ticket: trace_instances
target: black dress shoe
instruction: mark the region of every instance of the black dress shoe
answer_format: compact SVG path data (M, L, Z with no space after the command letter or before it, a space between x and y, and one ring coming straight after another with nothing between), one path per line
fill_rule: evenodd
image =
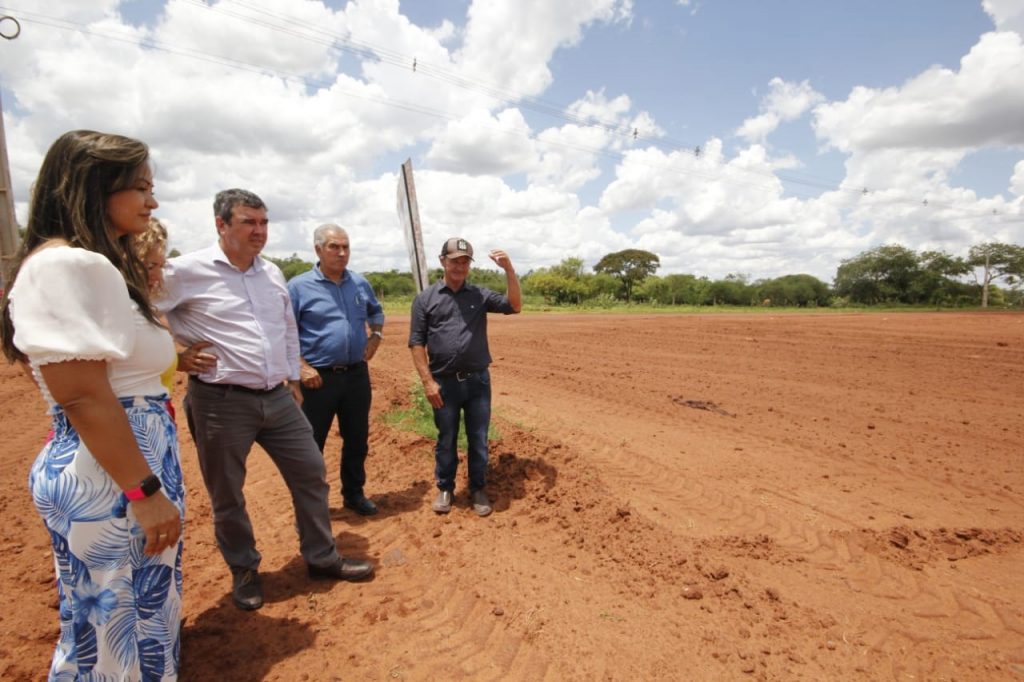
M263 596L258 571L253 569L232 569L233 577L233 588L232 595L234 603L239 609L250 611L260 609L263 604Z
M308 565L308 574L311 579L357 581L371 576L374 570L370 562L359 560L340 558L334 563L324 566Z
M371 500L364 496L356 498L346 498L343 502L343 507L350 509L363 516L370 516L378 513L378 508Z

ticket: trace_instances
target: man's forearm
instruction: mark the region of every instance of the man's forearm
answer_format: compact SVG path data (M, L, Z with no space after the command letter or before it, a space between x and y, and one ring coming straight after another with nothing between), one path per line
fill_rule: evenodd
M433 379L432 375L429 369L429 364L425 346L411 346L410 349L412 356L414 366L420 377L421 381L425 384Z
M522 307L521 293L521 289L519 281L515 271L511 267L506 271L507 287L507 297L510 304L516 313L520 312Z

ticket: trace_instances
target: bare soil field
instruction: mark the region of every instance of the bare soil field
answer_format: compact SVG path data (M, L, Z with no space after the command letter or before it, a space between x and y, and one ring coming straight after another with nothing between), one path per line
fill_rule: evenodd
M266 606L248 614L231 605L229 574L214 544L208 503L190 436L182 429L182 456L189 493L181 680L1024 680L1024 313L770 314L754 315L525 315L490 319L495 422L500 435L492 444L490 486L496 513L478 519L460 487L450 516L433 514L432 440L389 428L379 420L384 411L408 405L414 374L406 345L408 318L389 318L384 346L371 365L375 394L367 491L382 511L368 520L342 508L337 482L340 440L333 435L326 448L334 519L340 551L374 561L376 577L359 585L310 583L299 555L288 493L265 453L253 451L246 493L262 553ZM0 585L6 607L0 611L0 680L43 680L59 629L48 540L27 494L27 471L49 428L36 388L13 367L0 367ZM181 374L175 400L185 393Z

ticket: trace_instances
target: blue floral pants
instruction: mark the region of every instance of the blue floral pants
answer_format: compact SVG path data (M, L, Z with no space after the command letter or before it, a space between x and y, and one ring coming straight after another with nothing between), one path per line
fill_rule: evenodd
M125 495L91 454L59 406L53 410L53 434L33 464L29 477L30 493L51 537L60 603L60 636L52 661L49 679L176 680L179 666L182 579L181 566L182 541L155 556L144 555L145 536ZM167 410L164 396L121 398L137 442L152 471L160 478L165 495L178 507L184 521L184 491L175 424Z

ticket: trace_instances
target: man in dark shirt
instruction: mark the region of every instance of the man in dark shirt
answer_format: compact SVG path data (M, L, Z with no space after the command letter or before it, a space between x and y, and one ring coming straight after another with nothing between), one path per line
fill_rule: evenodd
M503 295L467 282L473 255L472 246L463 238L449 238L443 245L440 257L445 277L417 295L412 308L409 344L414 364L423 384L425 395L433 410L438 437L435 449L435 478L439 493L431 508L440 515L451 510L457 467L457 439L461 416L464 412L468 449L468 466L470 497L474 511L481 516L491 514L492 506L485 490L488 461L488 435L491 407L491 387L488 367L491 362L486 329L488 312L513 314L521 311L520 285L509 256L502 250L490 251L489 256L506 274L507 294Z

